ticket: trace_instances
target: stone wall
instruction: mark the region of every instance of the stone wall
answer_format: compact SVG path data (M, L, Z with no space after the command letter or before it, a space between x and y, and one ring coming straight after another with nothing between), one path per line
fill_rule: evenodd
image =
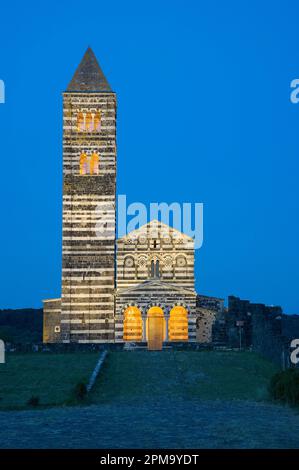
M51 299L43 301L44 305L43 312L43 343L57 343L61 341L61 299Z
M197 295L196 300L196 340L200 343L211 343L213 339L213 328L215 323L219 316L223 312L224 306L224 300L219 298L200 295Z
M152 306L161 306L167 324L171 309L176 306L180 305L185 307L188 313L188 340L192 342L196 341L196 295L194 291L179 288L175 286L171 286L158 280L146 281L135 288L131 288L127 290L121 290L117 292L116 299L115 328L115 342L123 342L123 335L124 313L127 307L131 305L137 306L141 313L144 325L146 321L148 309ZM144 335L143 339L145 342L145 329L143 326L143 331Z
M115 278L115 223L116 147L116 95L111 92L96 93L84 92L80 93L67 91L64 95L63 142L63 249L62 272L61 333L61 340L65 342L114 342L114 300ZM78 130L77 123L79 113L91 113L96 111L101 113L101 125L99 130L90 132ZM80 174L80 156L84 153L89 155L94 152L99 155L99 174Z
M125 289L135 286L149 279L158 278L163 282L175 285L184 288L194 290L194 240L188 236L160 222L154 220L140 228L131 232L125 236L117 240L117 289Z
M295 338L299 338L299 315L287 315L283 313L281 306L269 306L262 304L252 303L234 296L228 296L228 307L227 311L215 321L213 339L215 345L219 340L219 334L222 333L222 344L232 348L251 348L279 365L284 367L288 366L289 348L291 340Z

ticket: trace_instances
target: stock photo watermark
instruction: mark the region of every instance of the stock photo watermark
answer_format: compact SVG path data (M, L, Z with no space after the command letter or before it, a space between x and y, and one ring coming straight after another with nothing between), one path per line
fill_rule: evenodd
M0 339L0 364L4 364L5 362L5 345L4 341Z
M293 339L290 345L290 346L292 350L290 357L292 364L297 365L299 362L299 339Z
M182 203L174 202L170 204L164 202L158 203L150 203L148 208L143 202L135 202L128 204L126 195L119 195L117 201L118 208L116 225L117 227L117 238L121 238L151 222L150 226L147 231L154 237L159 228L159 222L163 223L163 236L167 238L174 229L190 237L194 242L194 248L198 249L202 246L203 240L203 203L190 203L186 202ZM98 205L96 209L98 216L97 218L96 233L98 237L113 238L115 233L115 225L114 214L115 208L113 203L105 202Z
M290 94L290 99L291 103L296 104L299 102L299 79L293 79L290 84L290 86L292 90Z
M0 79L0 104L4 104L5 102L5 85L4 81Z

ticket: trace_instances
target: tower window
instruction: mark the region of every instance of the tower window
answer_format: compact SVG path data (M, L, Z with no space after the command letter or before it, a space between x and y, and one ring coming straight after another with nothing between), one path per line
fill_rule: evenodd
M80 112L79 114L78 112L77 119L77 131L80 132L84 131L85 125L85 123L84 114Z
M88 132L92 132L93 130L94 123L93 122L93 114L91 113L86 113L85 120L85 131Z
M89 157L86 152L82 152L80 156L79 167L80 165L80 175L98 175L99 173L99 156L97 152L93 152Z
M80 156L80 175L84 175L89 174L89 164L88 160L87 155L84 151Z
M98 175L99 171L99 157L97 153L95 152L93 152L90 159L90 174L93 175Z
M79 112L77 115L77 132L86 132L90 133L95 132L99 132L101 128L101 113L100 111L96 111L94 112Z

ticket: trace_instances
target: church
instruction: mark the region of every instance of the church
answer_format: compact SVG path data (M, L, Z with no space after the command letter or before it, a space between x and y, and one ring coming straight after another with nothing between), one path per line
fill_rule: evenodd
M223 299L198 295L195 290L194 269L194 239L155 219L121 238L116 240L116 97L102 71L92 50L88 48L72 79L63 95L63 221L61 298L44 300L43 343L138 343L146 345L151 350L160 350L165 344L175 342L194 342L207 343L212 341L212 328L218 313L223 311Z

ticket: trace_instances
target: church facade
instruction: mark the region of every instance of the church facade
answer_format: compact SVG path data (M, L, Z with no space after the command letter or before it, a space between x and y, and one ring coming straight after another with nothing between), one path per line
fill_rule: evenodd
M223 300L199 295L195 292L194 279L194 243L192 238L158 221L154 220L116 241L116 95L112 90L101 69L90 47L86 52L75 74L63 96L63 222L61 298L44 300L44 318L43 339L45 343L63 342L92 343L147 343L149 349L161 349L164 342L211 342L212 326L218 313L223 310Z

